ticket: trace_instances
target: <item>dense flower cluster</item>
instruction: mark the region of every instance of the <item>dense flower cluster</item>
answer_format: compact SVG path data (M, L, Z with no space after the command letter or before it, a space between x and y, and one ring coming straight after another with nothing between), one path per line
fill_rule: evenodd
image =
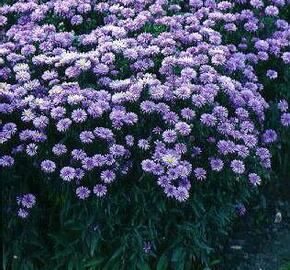
M29 0L1 6L0 11L1 40L0 51L0 78L4 81L0 85L0 112L2 120L0 135L1 150L0 167L10 167L15 163L18 155L31 157L45 174L54 174L64 181L76 183L76 196L83 200L94 194L98 197L105 196L110 184L129 172L132 166L140 165L144 173L153 175L159 185L168 196L180 201L188 199L191 186L199 185L208 180L210 174L228 170L237 177L242 177L255 187L261 183L261 178L255 170L259 167L267 169L271 167L271 155L266 145L276 142L278 134L273 130L262 130L268 105L262 95L263 87L255 71L255 65L274 57L286 65L290 65L290 24L279 17L280 11L290 5L288 0L237 0L233 1L195 0L174 2L170 0L111 0L107 1L81 0L55 0L45 1ZM282 99L278 105L281 112L281 125L290 127L290 117L287 101ZM270 69L263 75L270 80L274 80L280 76L274 69ZM263 18L271 20L273 30L266 31ZM247 34L243 36L237 35L239 31Z

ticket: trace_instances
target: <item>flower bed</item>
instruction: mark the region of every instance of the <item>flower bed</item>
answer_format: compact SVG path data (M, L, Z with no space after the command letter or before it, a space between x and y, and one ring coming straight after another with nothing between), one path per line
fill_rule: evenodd
M7 222L20 238L22 244L16 248L20 259L12 261L15 247L7 250L7 263L16 267L43 267L43 258L50 257L48 269L96 267L103 269L146 269L150 266L165 270L170 263L174 269L191 269L200 265L210 266L213 252L220 248L227 232L235 218L245 214L247 202L259 194L259 186L271 180L271 155L289 134L290 116L288 105L289 94L287 89L272 94L271 85L289 85L290 43L289 1L208 1L132 0L89 1L32 1L5 3L0 9L1 42L0 47L0 86L1 142L0 165L3 169L4 197L8 205ZM31 257L22 252L28 248L34 250ZM44 250L35 252L32 242ZM35 241L28 241L34 232ZM45 248L42 241L48 242Z

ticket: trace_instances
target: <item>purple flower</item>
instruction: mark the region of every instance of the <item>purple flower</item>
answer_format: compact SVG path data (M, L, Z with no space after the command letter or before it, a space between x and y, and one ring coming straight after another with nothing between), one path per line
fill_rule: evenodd
M144 159L141 163L141 164L143 171L148 172L152 172L154 168L156 165L154 161L147 159L145 161Z
M55 171L56 167L56 165L53 161L49 160L45 160L41 162L41 170L47 173L51 173Z
M235 205L235 209L237 214L240 216L244 216L246 213L246 209L244 205L245 204L239 203Z
M179 122L175 124L175 127L176 131L180 133L181 135L186 136L190 135L191 131L191 128L187 123L183 122Z
M281 116L281 123L282 125L287 127L290 126L290 113L283 113Z
M176 199L176 200L181 202L185 201L189 198L189 194L188 190L184 187L178 187L174 192L174 196Z
M60 171L60 176L63 180L68 182L72 181L75 177L75 173L76 173L74 168L66 166L67 167L63 167Z
M210 114L202 114L200 119L201 123L207 126L211 126L209 127L215 126L216 122L216 117Z
M76 189L76 194L78 198L82 200L87 199L90 195L91 192L87 187L81 186Z
M184 119L189 120L193 119L194 118L196 114L195 111L194 111L189 108L185 108L181 110L181 115Z
M27 208L31 208L35 205L36 201L36 197L32 194L25 194L21 196L21 203L23 207Z
M22 208L21 207L18 211L18 216L22 218L27 218L28 214L29 215L28 211Z
M284 63L289 64L290 64L290 52L284 52L282 56L282 58L284 62Z
M65 118L63 119L62 119L58 122L56 126L58 131L61 132L66 132L69 128L71 126L72 122L69 118Z
M213 171L217 171L218 172L222 170L224 165L224 164L222 160L217 158L214 158L210 160L210 164Z
M82 160L86 158L87 156L84 150L80 149L73 149L71 153L72 158L75 160Z
M263 133L263 137L262 138L264 143L272 143L276 141L277 139L277 132L276 134L275 130L269 129L267 130Z
M107 191L107 187L104 185L98 184L94 186L93 190L94 194L98 197L104 197L106 195Z
M101 172L101 180L105 183L110 183L114 181L116 177L115 173L113 171L109 170L104 170L106 171Z
M87 112L86 114L85 110L81 109L77 109L73 111L71 115L72 120L77 123L84 123L82 122L86 121L87 117Z
M176 141L177 137L177 135L175 131L173 130L167 130L163 132L162 137L164 141L164 142L168 143L172 143Z
M26 151L27 155L31 156L35 156L37 154L38 146L36 144L32 143L30 144L28 144L26 148Z
M238 160L233 160L230 165L232 169L232 171L236 173L237 174L243 174L245 171L245 166L243 162L244 161Z
M176 188L172 185L168 184L170 185L165 186L164 191L167 196L167 197L171 198L174 197L175 192Z
M1 156L0 159L0 167L9 167L13 166L14 162L14 161L13 157L12 157L8 155L3 155L5 156Z
M288 109L289 108L288 103L287 101L283 99L284 100L280 100L278 103L278 109L282 112L286 112Z
M206 170L202 168L195 168L194 170L194 174L198 181L199 180L205 180L206 178Z
M66 153L67 153L67 149L65 145L63 144L57 144L53 146L52 151L55 155L60 156Z
M267 6L265 9L265 14L269 16L277 16L279 14L279 10L276 6L270 5L271 6Z
M141 139L138 141L138 147L143 150L148 150L150 147L150 145L148 141L149 140Z
M87 144L92 143L95 138L95 136L93 132L91 131L82 131L79 136L80 139L82 143Z
M271 79L276 79L278 77L278 73L276 71L272 70L268 70L266 74L267 77Z
M248 176L249 181L252 185L256 186L261 184L261 179L259 175L258 177L258 175L254 173L250 173Z
M152 248L152 244L149 242L145 242L143 246L143 249L145 253L149 253L150 252Z

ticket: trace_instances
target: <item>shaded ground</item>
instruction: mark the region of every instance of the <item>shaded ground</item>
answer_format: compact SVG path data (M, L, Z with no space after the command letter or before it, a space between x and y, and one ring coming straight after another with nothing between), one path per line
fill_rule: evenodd
M255 233L247 232L242 233L233 240L228 255L228 261L226 264L226 270L290 270L290 225L286 223L282 223L278 224L274 224L271 228L269 228L259 235Z

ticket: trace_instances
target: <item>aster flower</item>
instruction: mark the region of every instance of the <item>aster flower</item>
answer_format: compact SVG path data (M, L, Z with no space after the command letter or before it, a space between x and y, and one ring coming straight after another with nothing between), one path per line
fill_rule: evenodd
M72 123L72 122L69 118L65 118L63 119L62 119L58 122L56 126L58 131L61 132L66 132L70 127Z
M222 170L224 166L224 164L222 160L217 158L213 158L210 160L210 164L213 171L217 171L218 172Z
M268 70L266 74L267 77L271 79L276 79L278 77L278 73L276 71L272 70Z
M164 142L168 143L172 143L176 141L177 137L177 135L175 131L173 130L167 130L163 132L162 137L164 141Z
M283 99L284 100L280 100L278 103L278 109L282 112L286 112L288 109L289 108L288 103L287 101Z
M233 160L230 165L232 169L232 171L236 173L237 174L243 174L245 171L245 166L243 162L244 161L238 160Z
M272 143L276 141L277 139L277 134L275 130L270 129L266 130L263 134L263 137L262 138L264 143Z
M290 113L283 113L281 116L281 123L282 125L287 127L290 126Z
M290 53L287 47L289 33L289 23L282 17L289 4L282 0L272 0L267 2L260 0L212 1L190 0L187 5L165 1L150 1L146 4L109 1L98 2L92 1L56 1L48 0L40 4L35 1L22 1L1 7L0 26L5 26L5 31L1 34L2 44L0 50L0 78L8 82L0 85L0 113L4 120L0 128L0 143L5 146L0 161L1 168L13 166L16 153L20 158L25 152L30 156L39 155L41 159L40 168L44 173L51 173L60 167L60 177L67 182L75 179L78 186L86 171L99 172L102 183L109 183L120 175L128 173L133 164L141 165L144 172L152 174L169 198L182 202L188 198L190 186L189 178L192 173L192 164L202 164L203 168L195 168L192 174L200 180L207 178L205 167L209 166L215 173L223 171L224 158L231 157L231 168L237 175L245 172L245 166L255 174L254 166L249 157L254 154L265 169L271 168L271 152L262 145L271 144L271 148L278 139L275 130L261 130L268 120L267 110L269 105L264 98L263 82L257 72L257 66L269 59L275 59L266 64L265 77L274 80L279 74L270 62L281 62L282 68L290 63ZM287 100L281 100L278 104L281 115L281 128L290 126ZM52 161L40 156L50 149L57 157L69 153L62 140L63 138L67 147L76 144L69 156ZM96 12L102 17L101 24L92 28L90 12ZM235 31L239 35L246 30L249 38L235 39L228 43L228 35ZM265 31L263 15L272 17L271 31ZM136 155L133 147L136 140L138 147L146 151L146 157ZM148 26L164 26L164 31L151 33L146 30ZM100 185L98 195L103 197L107 192L106 185ZM48 18L57 16L57 25Z
M56 165L53 161L49 160L45 160L41 162L41 170L47 173L51 173L55 171L56 167Z
M116 177L116 174L111 170L106 170L102 172L101 173L101 180L105 183L110 183L114 181Z
M36 201L36 197L32 194L25 194L21 196L21 205L26 208L31 208L35 205Z
M149 253L150 252L152 248L152 244L149 242L145 242L143 246L143 249L145 253Z
M238 215L240 216L244 216L246 213L246 209L244 205L245 204L239 203L237 205L236 203L235 209Z
M104 197L106 195L107 191L107 190L106 186L99 184L98 184L94 186L93 190L94 194L98 197Z
M30 213L26 210L22 208L21 207L18 211L18 216L21 218L27 218L29 214Z
M75 169L71 167L65 166L67 167L63 167L60 171L60 176L63 180L68 182L72 181L75 177Z
M14 164L14 160L13 157L12 157L8 155L3 155L5 156L0 156L0 167L10 167Z
M182 187L178 187L174 192L174 196L178 202L179 201L182 202L187 200L189 196L188 190L186 188Z
M194 170L194 174L198 181L199 180L205 180L206 178L206 170L202 168L195 168Z
M150 145L148 141L149 140L141 139L138 141L138 147L143 150L148 150L150 147Z
M63 144L57 144L53 146L52 151L55 155L60 156L66 153L67 153L67 149L65 145Z
M250 173L248 176L249 181L252 185L256 186L261 184L261 179L259 175L258 177L258 175L254 173Z
M90 195L91 192L87 187L81 186L76 189L76 194L78 198L82 200L87 199Z
M37 154L38 146L36 144L32 143L30 144L28 144L26 148L26 151L27 155L31 156L35 156Z
M82 143L87 144L92 143L95 138L95 136L93 132L91 131L82 131L79 136L80 139Z
M79 123L84 123L82 122L86 121L87 117L87 112L86 114L85 110L81 109L77 109L73 111L71 117L74 122Z

